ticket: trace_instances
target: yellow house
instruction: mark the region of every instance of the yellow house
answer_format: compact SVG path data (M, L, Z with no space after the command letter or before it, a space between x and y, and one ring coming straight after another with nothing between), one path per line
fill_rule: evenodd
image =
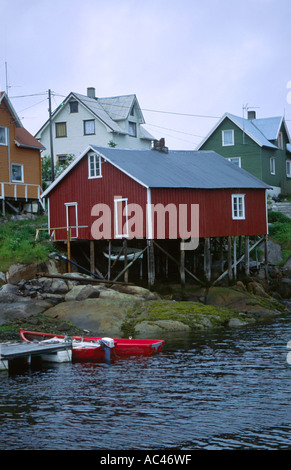
M2 212L5 213L5 206L6 204L18 211L23 209L25 204L35 202L44 205L40 197L42 191L41 184L41 151L45 147L37 140L24 128L9 99L5 92L0 92L0 199L2 202Z

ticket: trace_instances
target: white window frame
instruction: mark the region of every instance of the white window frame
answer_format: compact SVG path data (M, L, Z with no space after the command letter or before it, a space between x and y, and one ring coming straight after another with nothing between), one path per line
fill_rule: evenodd
M24 183L24 168L23 164L13 163L12 162L11 166L12 182L19 183ZM20 167L21 171L21 180L17 179L13 179L13 166Z
M84 135L95 135L95 120L93 119L88 119L90 120L85 120L83 121L84 129ZM88 124L88 128L87 130L87 126ZM91 130L91 126L92 124L92 128Z
M76 227L72 227L75 228L76 232L75 236L72 235L72 230L71 233L71 239L78 238L78 202L71 202L69 203L65 203L66 211L66 219L67 233L69 229L69 207L75 207L75 213L76 223Z
M7 146L8 144L8 131L7 127L3 126L0 126L0 129L3 129L4 131L4 142L1 142L0 140L0 145Z
M232 219L235 220L244 220L245 218L245 194L232 194L231 202L232 206Z
M119 197L114 199L114 208L115 228L115 238L126 238L129 236L128 233L128 198ZM125 224L122 225L122 227L119 227L119 211L118 204L121 203L125 203L125 214L123 214L124 208L122 212L122 217L125 216L126 220ZM126 228L126 233L123 233L124 225Z
M276 173L276 162L275 157L270 157L270 173L273 175L277 174Z
M240 169L241 167L241 157L231 157L227 159L229 160L227 161L229 161L234 164L236 164Z
M89 153L88 156L88 179L102 178L102 165L101 156L96 153ZM94 166L92 170L91 166L91 158L94 158L94 161L92 162ZM98 164L97 166L97 162L98 160Z
M286 160L286 176L290 178L291 178L291 160Z
M228 130L222 130L222 146L234 146L234 130L232 129ZM225 134L231 132L231 143L227 143L225 138Z

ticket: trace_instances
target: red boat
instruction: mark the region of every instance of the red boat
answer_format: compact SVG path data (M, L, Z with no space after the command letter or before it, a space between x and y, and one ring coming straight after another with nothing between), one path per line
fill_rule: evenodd
M164 340L140 339L115 339L104 337L85 337L77 336L67 337L63 335L58 335L39 332L33 332L20 329L20 334L21 340L29 342L34 341L42 342L63 341L72 341L72 359L74 362L87 361L102 361L110 359L114 359L125 356L140 355L152 355L158 352L161 352L164 344Z

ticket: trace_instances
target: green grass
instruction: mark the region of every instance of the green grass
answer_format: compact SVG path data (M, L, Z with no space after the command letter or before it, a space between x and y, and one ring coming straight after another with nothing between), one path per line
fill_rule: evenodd
M283 264L286 262L291 255L291 219L281 213L273 211L270 211L268 215L268 221L272 224L269 228L269 234L271 239L275 242L280 244L282 248L282 252Z
M38 263L42 262L46 260L50 252L55 249L48 239L48 233L44 231L41 232L41 238L39 241L35 241L36 229L47 223L47 217L42 216L34 220L9 221L5 224L0 224L0 271L6 272L12 264L19 263L25 264Z

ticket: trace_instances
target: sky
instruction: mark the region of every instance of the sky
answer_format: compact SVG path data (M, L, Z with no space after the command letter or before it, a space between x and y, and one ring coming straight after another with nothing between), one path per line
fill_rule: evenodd
M0 90L6 91L25 128L34 135L48 118L48 89L52 91L52 110L56 108L71 91L86 95L87 87L95 87L97 97L136 94L146 122L146 129L157 139L164 137L170 150L195 149L226 111L242 117L248 109L256 110L257 117L284 116L290 131L291 125L291 0L64 0L1 0L0 53Z

